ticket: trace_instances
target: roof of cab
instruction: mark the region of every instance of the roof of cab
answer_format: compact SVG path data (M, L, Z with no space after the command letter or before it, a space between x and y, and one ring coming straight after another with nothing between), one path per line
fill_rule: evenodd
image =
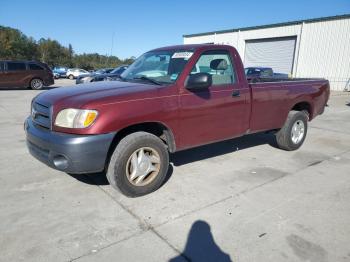
M232 48L232 46L227 45L201 44L186 44L182 45L176 45L157 48L150 51L160 51L177 50L193 50L193 51L200 48L208 48L210 49L214 47L226 47Z

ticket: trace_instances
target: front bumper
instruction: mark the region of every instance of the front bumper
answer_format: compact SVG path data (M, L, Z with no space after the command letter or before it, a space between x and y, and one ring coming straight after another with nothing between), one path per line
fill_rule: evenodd
M55 132L38 127L33 123L30 117L28 117L25 122L25 127L27 146L31 154L36 158L47 165L55 169L69 173L75 174L82 173L92 173L104 170L109 148L116 133L112 133L97 135L81 135L67 134Z

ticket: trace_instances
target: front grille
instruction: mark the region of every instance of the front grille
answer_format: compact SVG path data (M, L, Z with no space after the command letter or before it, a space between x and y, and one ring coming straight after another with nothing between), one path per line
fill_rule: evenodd
M34 101L32 105L31 116L34 123L36 125L43 128L47 129L51 129L51 113L50 106L39 103Z

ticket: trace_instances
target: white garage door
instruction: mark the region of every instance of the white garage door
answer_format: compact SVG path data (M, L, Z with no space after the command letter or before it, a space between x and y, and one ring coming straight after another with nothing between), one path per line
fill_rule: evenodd
M259 40L246 40L245 50L245 54L244 63L245 67L253 67L257 66L264 67L271 67L275 73L283 73L287 74L292 73L294 56L295 49L296 37L286 37L284 38L258 39Z

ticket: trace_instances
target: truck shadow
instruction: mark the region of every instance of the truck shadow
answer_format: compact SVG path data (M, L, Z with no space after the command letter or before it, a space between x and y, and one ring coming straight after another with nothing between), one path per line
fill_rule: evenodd
M215 243L215 240L212 234L210 226L206 221L198 220L193 223L187 238L186 246L179 256L173 258L169 260L169 262L196 261L209 261L232 262L230 256L222 251L220 247Z
M265 144L268 144L273 147L277 147L275 136L272 134L261 133L257 133L225 141L215 143L203 146L174 153L170 155L170 163L167 175L163 185L170 179L173 173L173 166L179 166L198 161L230 153ZM101 185L109 185L105 172L98 172L100 173L86 174L68 174L72 177L82 182L87 184L100 186Z
M82 174L74 174L66 173L70 176L77 180L86 184L99 186L108 185L109 185L109 183L106 177L106 176L105 172L98 172L100 173Z
M99 173L83 174L72 174L66 173L75 179L86 184L99 186L108 185L109 185L109 183L107 179L106 174L105 172L97 172ZM170 178L173 172L173 168L172 165L169 165L169 166L166 178L162 185L164 185Z
M265 144L268 144L273 147L277 147L275 136L272 134L261 133L257 133L229 140L202 146L195 148L182 151L175 153L170 156L170 162L172 162L174 166L179 166L193 162L202 160L230 153Z

